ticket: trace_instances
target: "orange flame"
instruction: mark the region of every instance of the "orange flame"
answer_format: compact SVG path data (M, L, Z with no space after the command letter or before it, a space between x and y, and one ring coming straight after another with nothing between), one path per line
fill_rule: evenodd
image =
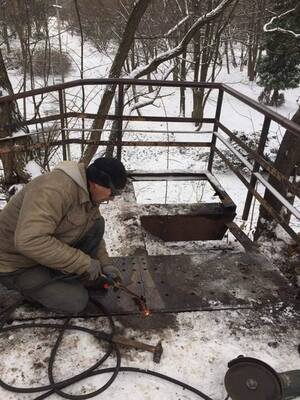
M151 313L150 309L146 308L144 308L143 312L145 317L148 317Z

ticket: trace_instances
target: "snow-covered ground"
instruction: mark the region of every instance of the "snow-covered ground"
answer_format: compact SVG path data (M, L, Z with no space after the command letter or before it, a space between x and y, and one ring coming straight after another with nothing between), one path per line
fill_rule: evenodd
M282 312L281 322L272 319L272 315L260 315L258 311L241 310L233 311L199 312L178 314L174 321L167 313L164 318L172 320L172 326L158 331L143 329L143 323L140 319L134 325L132 317L126 317L134 326L139 325L140 329L129 329L130 322L125 324L125 335L154 345L162 339L163 353L160 364L155 364L152 359L152 353L121 349L122 357L122 366L132 366L163 373L197 388L215 400L223 400L226 395L224 380L228 362L240 355L255 357L269 363L278 373L299 368L299 356L297 349L299 342L299 332L296 328L289 327L289 310ZM45 332L24 332L11 335L8 339L0 341L1 354L0 377L7 382L21 387L36 386L47 383L47 362L49 358L50 345L56 338L52 331ZM163 399L174 400L199 398L194 394L154 377L137 374L120 373L113 385L101 395L96 396L95 399L129 400L138 399ZM102 356L103 350L96 340L85 334L70 333L67 334L57 358L55 373L56 379L63 379L80 372L94 363ZM104 384L108 377L96 376L73 386L67 390L75 394L84 394L94 390ZM0 389L0 398L10 400L28 400L37 397L32 395L9 393ZM76 320L77 324L102 329L107 327L107 323L100 318L87 321ZM112 357L102 367L114 366L116 361ZM285 318L287 331L282 331L282 323ZM117 321L117 327L124 329L121 322ZM52 395L51 400L59 399L58 395Z
M290 325L291 311L285 308L275 317L267 309L260 312L252 310L202 312L184 313L169 317L172 323L159 331L153 331L149 322L147 330L143 329L143 321L125 317L117 319L117 325L124 334L155 344L159 339L163 340L164 353L160 365L154 364L150 354L142 352L123 350L123 366L136 366L161 372L183 381L199 389L216 400L222 400L226 395L223 382L229 361L241 354L262 359L279 372L292 369L300 369L300 360L297 348L300 341L299 326ZM53 336L52 331L45 333L21 332L0 341L1 355L0 378L17 386L32 386L47 382L46 367ZM194 171L205 169L205 163L199 158L199 150L190 150L132 148L123 152L126 167L132 169L157 170L170 169ZM195 399L195 395L152 377L127 374L120 374L114 384L103 394L95 397L107 399ZM69 333L59 354L56 375L61 379L92 364L99 353L99 343L84 334ZM221 120L226 126L248 134L260 130L263 122L262 117L232 97L225 95L221 116ZM204 140L211 135L199 132L185 135L174 131L194 131L193 124L157 124L140 122L128 124L127 129L151 130L156 129L166 132L161 135L168 140ZM85 78L106 78L111 60L107 57L102 57L87 42L84 48ZM246 189L232 173L216 171L216 176L238 207L237 223L241 225L242 206L246 196ZM228 83L237 90L256 100L261 90L255 83L248 83L244 73L234 71L229 75L223 70L218 77L218 81ZM148 115L158 115L179 116L178 90L163 89L161 94L166 95L175 92L172 96L163 97L157 107L147 106L142 112ZM64 33L63 46L74 59L74 68L67 80L79 79L79 49L79 38ZM286 91L286 103L276 111L289 118L295 113L300 93L299 89ZM101 386L104 377L97 376L74 387L74 391L83 393ZM99 88L92 87L87 94L87 112L96 112L100 97ZM199 202L209 195L205 187L193 188L185 188L185 202L190 200L189 192ZM269 146L277 145L282 138L284 131L272 123ZM34 395L14 394L0 389L0 399L34 399ZM212 91L205 111L206 117L214 116L217 92ZM151 192L151 201L164 201L166 186ZM44 112L54 113L58 102L50 95L44 107ZM107 324L101 317L87 321L75 320L79 323L101 327ZM175 192L168 186L168 201L183 200L182 190ZM136 184L136 196L143 201L149 197L149 192ZM251 234L257 215L257 202L253 214L253 221L243 225L246 232ZM192 112L191 92L187 90L187 116ZM71 105L72 96L77 93L80 100L80 89L67 91L67 99ZM11 72L13 85L18 88L19 76L17 72ZM202 131L211 130L211 126L203 125ZM152 134L149 139L158 140L158 134ZM105 366L114 365L114 361L106 361ZM107 236L108 246L113 237ZM79 155L74 152L73 157L78 159ZM136 137L141 137L141 133L135 133ZM52 399L60 398L53 394Z

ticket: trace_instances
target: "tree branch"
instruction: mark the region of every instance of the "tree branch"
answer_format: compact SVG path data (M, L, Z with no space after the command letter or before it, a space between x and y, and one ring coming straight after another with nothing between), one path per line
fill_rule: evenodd
M291 30L286 29L278 27L272 28L268 27L276 20L277 20L281 19L287 15L294 12L296 10L296 6L295 8L289 10L277 16L272 17L270 21L265 24L263 28L264 32L280 32L290 34L294 36L296 38L300 38L300 33L297 33Z
M164 62L174 58L181 54L184 50L187 45L191 40L195 34L201 27L215 19L235 0L223 0L216 8L206 14L202 16L196 21L185 35L179 44L174 48L159 55L154 59L147 65L136 69L130 74L130 78L139 78L156 70L159 65Z
M139 23L143 16L151 1L147 0L139 0L134 7L130 15L119 46L110 70L109 75L110 78L117 78L120 76L124 62L134 41L134 36ZM97 114L100 117L108 114L115 93L116 85L108 85L105 89ZM104 121L103 118L99 118L94 121L92 128L94 130L98 130L98 132L94 132L90 135L92 140L99 140L101 136L101 131L104 125ZM98 146L96 145L90 145L85 152L82 158L83 162L88 165L97 150Z

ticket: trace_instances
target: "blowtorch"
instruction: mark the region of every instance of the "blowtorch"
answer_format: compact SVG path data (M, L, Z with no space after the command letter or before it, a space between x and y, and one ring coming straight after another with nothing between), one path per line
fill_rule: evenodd
M147 317L151 314L150 310L147 306L146 300L144 296L140 296L132 291L130 290L125 286L118 280L114 279L109 275L102 275L99 283L102 288L107 289L112 288L116 290L120 289L132 297L134 301L137 305L139 309L143 314L146 318Z

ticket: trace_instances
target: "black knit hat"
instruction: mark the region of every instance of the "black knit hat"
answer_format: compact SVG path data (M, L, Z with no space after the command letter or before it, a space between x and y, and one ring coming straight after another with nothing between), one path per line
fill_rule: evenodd
M108 158L100 157L87 167L86 174L88 180L105 187L110 188L113 190L117 189L123 189L126 184L127 176L125 168L121 161L113 158Z

